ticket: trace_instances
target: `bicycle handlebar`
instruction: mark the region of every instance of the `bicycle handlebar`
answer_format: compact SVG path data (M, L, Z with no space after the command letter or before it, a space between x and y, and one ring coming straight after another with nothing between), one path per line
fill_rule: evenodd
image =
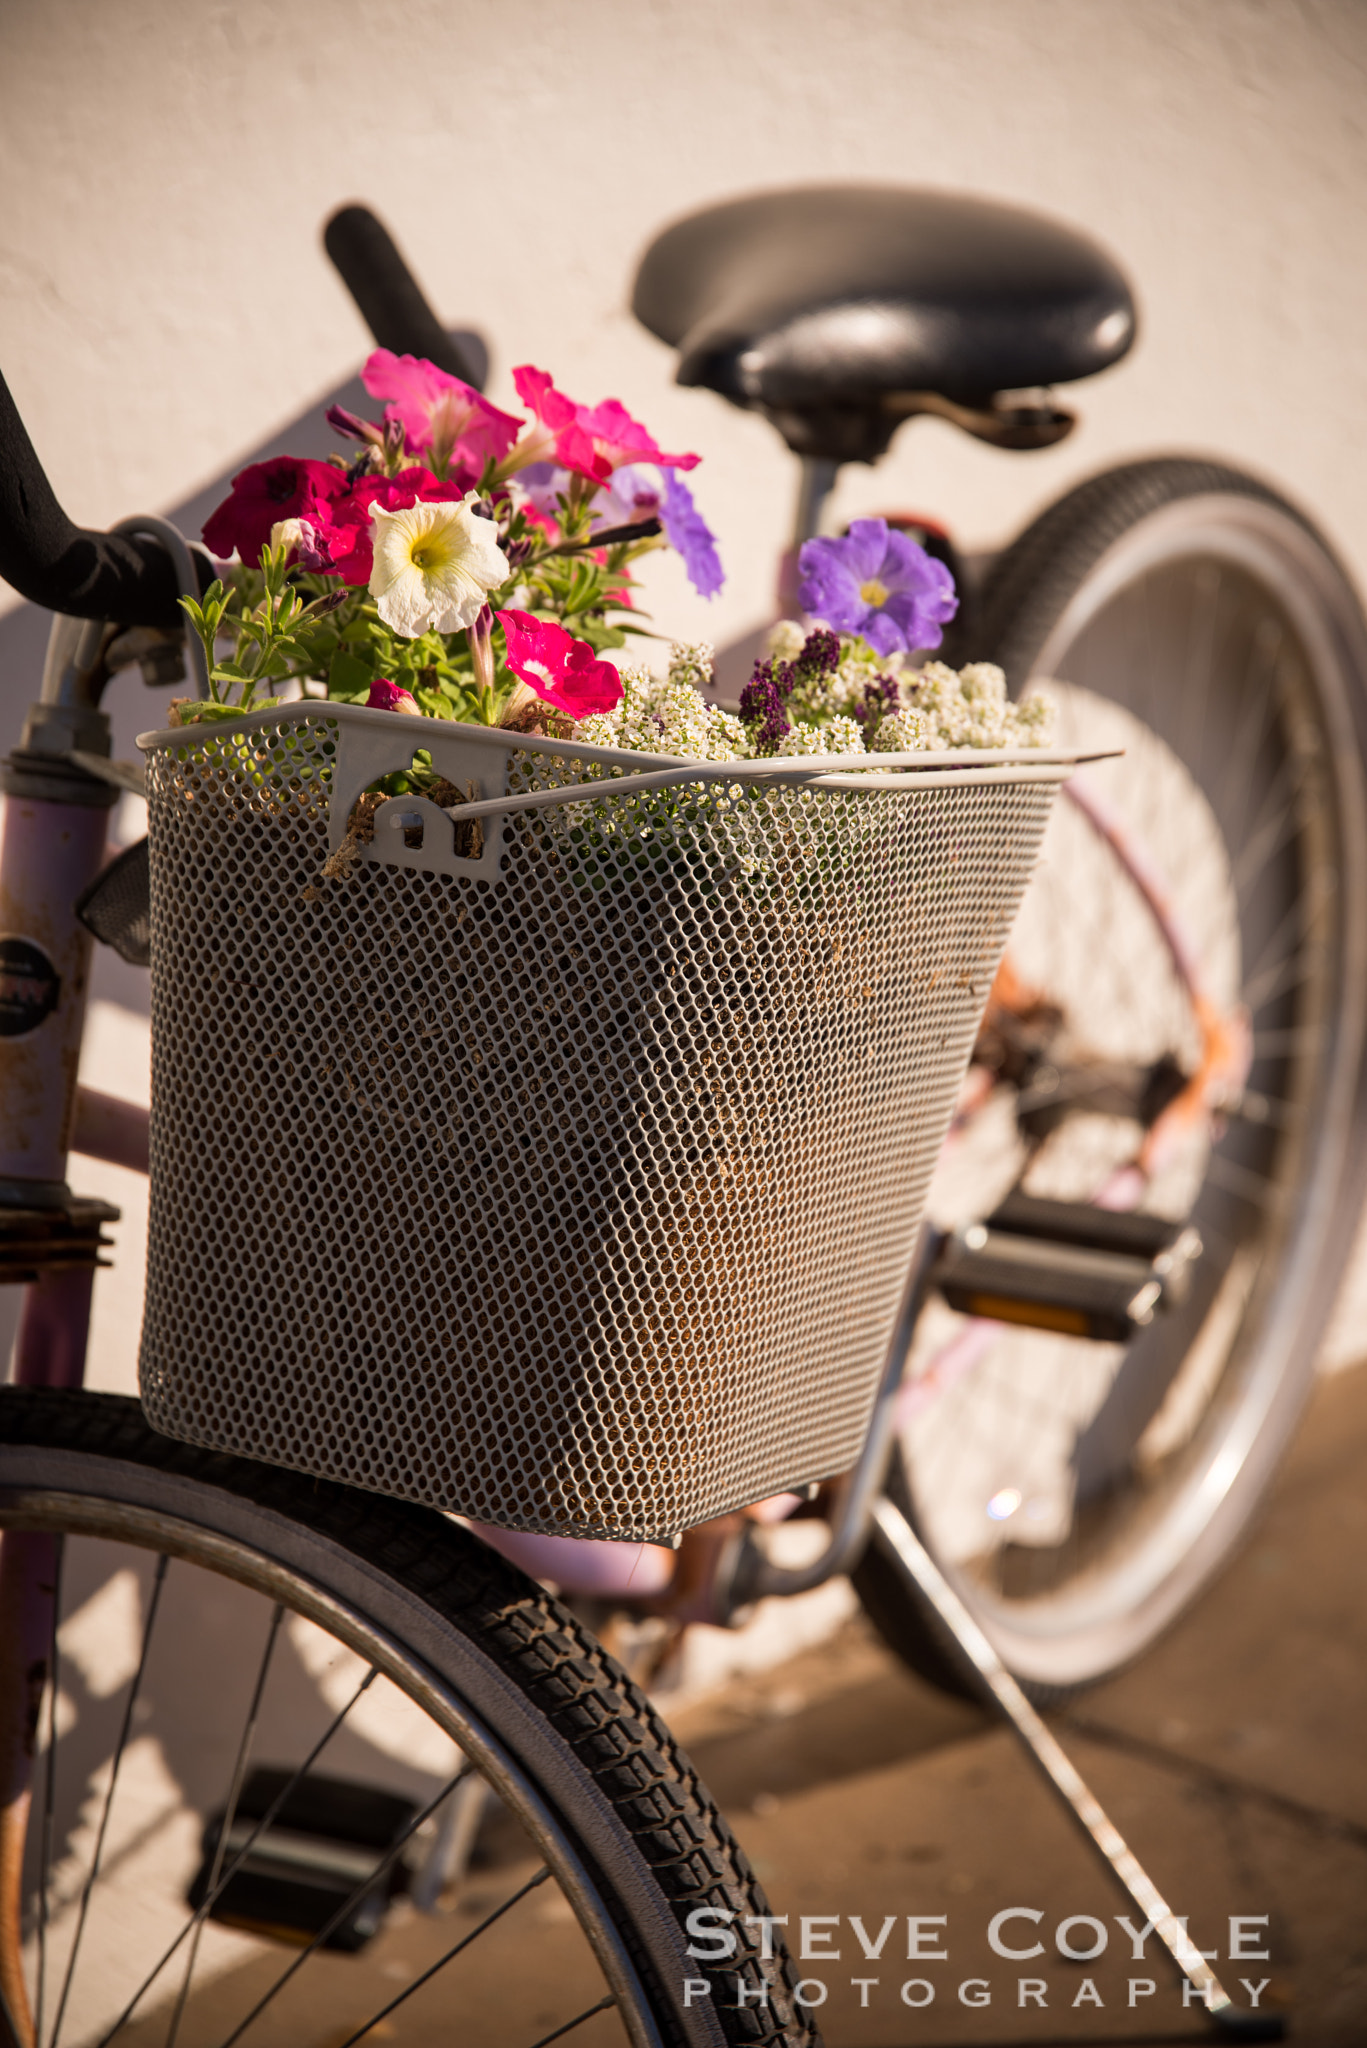
M484 380L454 337L443 328L384 225L367 207L352 203L335 212L324 227L325 250L344 281L378 345L394 352L422 357L479 390Z
M180 588L178 572L164 545L149 535L107 533L76 527L60 506L36 454L4 378L0 374L0 575L30 602L69 616L110 621L116 624L174 628L185 623L177 601Z

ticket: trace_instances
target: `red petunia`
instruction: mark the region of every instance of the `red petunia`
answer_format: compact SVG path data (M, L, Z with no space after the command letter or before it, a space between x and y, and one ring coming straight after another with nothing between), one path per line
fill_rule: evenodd
M623 693L619 672L609 663L598 658L589 643L577 640L558 623L541 621L523 612L507 610L495 614L506 635L508 667L543 700L579 719L592 713L612 711L621 700Z
M295 517L305 518L317 528L329 525L328 508L347 491L346 476L332 465L315 460L280 456L249 466L232 479L231 495L213 512L202 528L205 544L218 559L227 558L236 550L244 563L255 567L276 523Z

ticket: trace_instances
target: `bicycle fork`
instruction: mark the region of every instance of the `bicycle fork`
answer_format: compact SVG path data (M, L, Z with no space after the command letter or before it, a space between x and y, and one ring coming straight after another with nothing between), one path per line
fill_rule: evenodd
M118 1219L108 1204L73 1197L66 1180L92 945L72 906L104 862L108 810L118 791L72 757L108 755L108 721L89 698L103 628L56 621L42 700L30 713L21 746L2 768L5 814L0 856L0 1283L26 1284L13 1368L18 1384L75 1389L82 1382L93 1283L104 1223ZM56 1538L12 1530L0 1543L0 2048L31 2048L37 2036L22 1973L21 1930L23 1871L40 1709L49 1676L59 1562Z

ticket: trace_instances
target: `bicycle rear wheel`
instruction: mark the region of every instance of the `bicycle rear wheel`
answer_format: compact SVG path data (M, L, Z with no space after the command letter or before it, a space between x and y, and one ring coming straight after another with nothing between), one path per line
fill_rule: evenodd
M1248 477L1209 463L1172 459L1133 464L1092 479L1047 510L998 561L984 597L982 654L1002 664L1014 687L1056 678L1062 744L1124 745L1125 759L1084 771L1086 784L1130 842L1128 859L1075 806L1062 805L1007 955L1019 991L1016 1040L991 1101L931 1194L939 1223L985 1214L1013 1182L1059 1200L1096 1200L1200 1059L1200 1018L1174 958L1187 946L1231 1029L1250 1029L1252 1064L1222 1123L1204 1119L1138 1204L1196 1227L1205 1246L1189 1299L1123 1347L986 1324L968 1336L942 1307L926 1318L911 1370L923 1376L889 1485L1013 1671L1045 1699L1098 1679L1138 1654L1209 1579L1241 1535L1295 1426L1311 1382L1315 1352L1352 1244L1363 1192L1364 1018L1367 1014L1367 629L1352 589L1317 535L1293 509ZM870 1548L855 1582L875 1622L908 1662L942 1684L955 1677L880 1549ZM1136 882L1145 863L1158 883L1158 915Z
M56 1732L35 1768L27 1876L29 2001L43 2004L40 2048L98 2042L331 2048L390 2035L434 2039L458 2011L460 2039L493 2048L571 2038L575 2044L816 2044L819 2036L795 2004L785 1955L762 1961L743 1917L769 1911L741 1850L657 1715L600 1647L547 1593L443 1515L154 1436L134 1402L110 1396L13 1390L0 1393L0 1527L60 1545L56 1686L45 1693L39 1732ZM468 1838L472 1786L496 1794L470 1884L434 1919L397 1906L372 1945L397 1877L432 1894L451 1873L451 1817L463 1811ZM368 1813L389 1798L396 1853L337 1839L298 1817L304 1782L325 1822L343 1803ZM687 1916L708 1906L740 1936L736 1960L693 1956ZM275 1792L274 1814L244 1794L250 1771ZM303 1951L311 1911L328 1940ZM301 1871L314 1888L299 1920ZM185 1894L219 1909L196 1918Z

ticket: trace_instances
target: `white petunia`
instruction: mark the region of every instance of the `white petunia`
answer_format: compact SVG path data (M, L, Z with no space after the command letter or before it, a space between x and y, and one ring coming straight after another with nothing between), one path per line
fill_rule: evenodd
M472 511L478 495L473 490L457 501L421 502L392 512L373 504L369 511L374 528L374 561L369 587L383 621L404 638L415 638L427 630L451 632L472 626L485 602L487 593L507 580L510 565L497 543L494 522Z

